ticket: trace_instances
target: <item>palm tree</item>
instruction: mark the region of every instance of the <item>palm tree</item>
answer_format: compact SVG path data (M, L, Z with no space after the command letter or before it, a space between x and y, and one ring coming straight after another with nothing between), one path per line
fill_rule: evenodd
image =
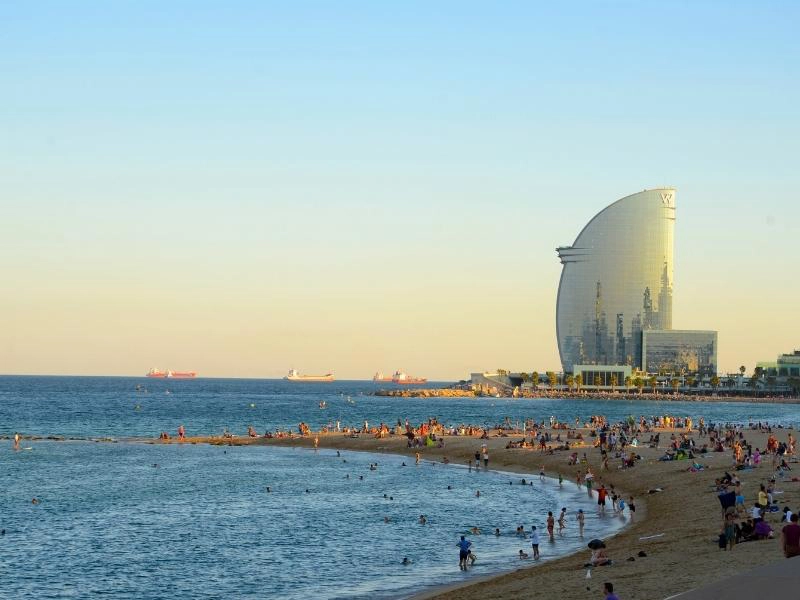
M648 379L648 384L652 389L654 394L656 392L657 384L658 384L657 377L654 375Z
M557 383L558 379L557 375L553 372L549 370L546 374L547 376L549 385L551 389L554 389Z
M677 377L673 377L670 382L675 394L677 394L680 385L680 381Z
M690 388L695 386L696 384L696 378L693 376L689 376L686 381L686 385Z
M522 372L520 376L523 382L524 383L528 381L529 380L529 376L526 372Z
M610 385L612 389L612 393L615 389L618 384L618 378L616 374L612 374L610 378Z
M626 392L629 393L633 380L631 376L626 376L624 380L624 384L626 387Z
M720 384L720 379L717 375L713 375L710 380L710 383L712 387L716 390Z
M539 374L536 370L531 374L531 378L533 385L534 389L538 389L539 378Z
M746 367L743 365L739 367L739 371L743 377L746 371Z
M566 377L566 384L570 392L573 388L575 382L574 379L573 375L569 374Z
M583 384L583 378L581 373L577 373L579 374L575 375L574 380L575 386L578 391L580 391L580 389Z
M637 387L639 391L639 394L641 394L645 385L645 383L642 377L638 376L636 376L633 381L635 387Z
M600 375L596 374L593 381L595 387L598 388L602 385L602 379Z

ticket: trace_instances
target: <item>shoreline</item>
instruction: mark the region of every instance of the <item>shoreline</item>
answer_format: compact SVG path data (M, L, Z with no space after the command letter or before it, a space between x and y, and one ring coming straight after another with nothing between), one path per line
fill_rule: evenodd
M776 396L716 395L660 392L661 393L644 392L640 394L636 392L571 392L561 391L550 393L531 393L526 391L515 396L507 391L495 394L480 393L469 389L449 388L415 388L413 389L383 389L373 392L371 396L391 398L465 398L493 400L497 398L539 400L566 400L613 401L672 402L705 403L742 403L765 404L800 404L800 397Z
M602 582L611 580L627 600L658 600L724 579L744 570L783 559L777 539L740 544L731 552L720 551L715 543L720 527L719 503L712 488L715 480L727 470L733 471L730 452L698 455L697 461L706 466L706 470L695 473L687 471L692 461L658 462L671 433L679 430L661 430L661 448L636 448L642 459L633 469L619 470L615 461L610 471L601 471L599 451L589 446L574 448L580 453L586 452L597 484L601 481L625 492L625 500L633 493L637 508L635 521L608 539L608 554L615 564L593 569L592 579L586 580L584 564L590 554L574 553L542 563L431 588L410 596L414 600L506 600L531 596L537 592L565 600L580 600L602 596ZM444 436L445 448L406 448L405 438L346 437L340 434L319 434L319 448L399 454L409 456L419 451L425 460L443 461L444 456L463 465L483 442L488 444L491 469L536 475L543 463L548 476L562 472L566 485L575 485L576 467L567 467L567 451L548 455L533 449L505 449L507 442L522 436L480 438L463 436ZM275 445L313 448L313 436L292 439L236 438L194 438L185 442L150 439L150 443L204 443L243 445ZM773 473L765 464L757 470L737 472L742 480L748 507L752 502L759 485ZM781 482L780 503L800 508L800 482ZM745 434L755 447L765 447L766 433L746 430ZM782 442L793 429L781 429L775 433ZM780 529L775 512L767 517L774 529ZM658 487L662 492L647 494Z
M719 550L715 541L720 529L720 506L712 485L726 470L734 473L730 451L697 455L696 461L707 468L700 472L690 472L692 461L658 462L672 434L678 436L685 431L660 428L661 445L654 449L641 445L635 451L643 457L634 468L622 470L614 459L608 472L601 469L599 450L589 445L577 445L568 452L558 450L551 455L529 448L506 448L509 441L521 439L521 434L503 435L494 430L487 440L476 436L443 436L445 448L408 448L404 436L375 437L369 434L354 438L340 433L314 434L303 437L284 438L199 436L183 440L142 437L85 439L79 441L167 444L251 445L314 448L314 436L319 438L318 448L412 456L418 451L424 461L443 462L446 456L453 464L464 466L483 442L489 446L489 469L536 476L543 464L548 477L563 473L565 486L575 485L576 470L585 470L587 465L567 466L569 452L586 453L597 487L600 482L624 492L624 500L634 494L637 508L635 520L607 539L608 555L614 562L612 566L592 569L592 579L585 579L589 551L571 553L548 561L424 589L407 597L417 600L506 600L542 594L565 600L583 600L601 595L603 581L612 581L626 600L659 600L716 582L757 566L784 560L777 539L739 544L731 553ZM742 480L747 508L753 503L758 487L773 474L766 456L764 465L750 471L735 471ZM800 463L792 456L790 476L797 476L798 481L779 481L779 503L800 510ZM765 448L767 433L745 429L743 434L754 447ZM779 441L786 441L788 433L797 434L792 428L774 430ZM766 520L779 532L779 513L771 513ZM701 446L703 441L694 430L691 435ZM42 440L63 441L54 436L42 436ZM575 531L574 521L570 521L570 534ZM659 487L660 493L647 493Z

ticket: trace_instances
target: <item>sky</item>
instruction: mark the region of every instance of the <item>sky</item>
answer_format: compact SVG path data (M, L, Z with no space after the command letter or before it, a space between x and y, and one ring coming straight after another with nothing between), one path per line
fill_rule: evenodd
M229 377L279 377L291 369L361 379L398 369L434 379L459 379L480 370L560 370L554 320L560 266L554 248L571 243L592 216L617 199L646 188L673 186L677 189L674 327L719 330L719 367L725 373L800 347L800 207L800 116L800 3L734 1L438 2L95 1L0 3L0 374L140 375L153 366Z

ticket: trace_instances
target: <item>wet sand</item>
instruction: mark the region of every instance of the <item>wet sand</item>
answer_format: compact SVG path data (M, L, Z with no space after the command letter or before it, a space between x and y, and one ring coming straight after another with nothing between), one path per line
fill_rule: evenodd
M731 451L698 455L697 461L710 468L694 473L687 471L693 461L657 462L669 440L670 431L661 431L661 449L637 448L643 459L633 469L619 470L619 460L610 460L610 471L601 471L600 450L588 447L574 447L579 454L586 452L598 488L600 482L624 492L627 504L629 494L635 495L636 517L633 524L608 541L608 556L615 562L610 566L593 569L592 578L587 580L584 565L590 557L590 550L506 574L475 579L463 585L444 587L419 594L416 598L444 600L506 600L518 598L556 598L564 600L602 598L603 581L612 581L624 600L658 600L725 578L760 565L783 559L778 538L780 513L770 513L768 520L776 531L776 539L738 544L732 552L719 550L716 541L721 525L721 508L712 484L727 470L733 474ZM577 467L567 465L569 452L563 451L550 455L531 449L504 449L508 442L521 436L495 437L485 440L474 437L445 437L446 448L409 449L405 437L350 437L334 434L319 434L319 448L404 454L413 457L418 450L424 460L442 461L445 456L453 463L466 464L483 442L487 442L490 456L489 467L537 477L543 463L548 476L555 477L562 472L565 486L575 486ZM313 436L302 438L190 438L185 442L242 445L276 445L313 447ZM768 459L758 469L736 472L742 481L747 509L752 508L760 483L766 483L773 473ZM800 509L800 482L778 482L776 489L785 492L775 497L782 508L786 504L795 511ZM767 434L747 431L746 438L754 447L765 448ZM775 430L778 441L786 441L789 430ZM789 475L800 477L800 463L790 463L793 470ZM577 535L576 522L570 521L568 535ZM549 544L543 535L541 547L543 555L547 553ZM480 536L474 538L476 553L480 553ZM662 488L664 492L648 494L648 490ZM149 440L155 443L181 443L173 441ZM647 558L637 557L640 551L646 552ZM661 535L648 541L639 538ZM454 552L454 571L457 567L457 557ZM695 432L695 442L703 443ZM510 564L509 568L519 567L518 563Z

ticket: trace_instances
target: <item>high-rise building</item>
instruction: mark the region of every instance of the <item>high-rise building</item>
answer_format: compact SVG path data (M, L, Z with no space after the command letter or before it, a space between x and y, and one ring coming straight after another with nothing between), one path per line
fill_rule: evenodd
M580 233L572 246L557 248L563 267L557 302L557 332L560 356L565 372L572 372L575 365L627 365L642 368L642 330L672 330L673 256L675 214L675 190L670 187L645 191L620 199L596 215Z

